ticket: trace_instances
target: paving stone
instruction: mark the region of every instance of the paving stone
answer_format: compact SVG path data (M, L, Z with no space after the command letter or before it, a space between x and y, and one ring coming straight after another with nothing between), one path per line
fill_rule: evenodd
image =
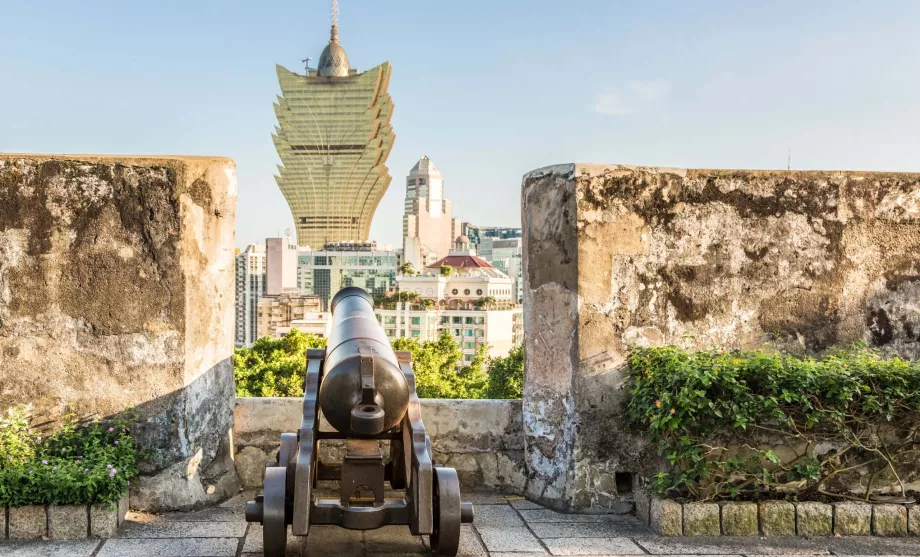
M652 554L677 555L734 555L738 554L750 556L755 555L825 555L829 553L826 543L827 539L816 540L797 537L754 538L748 537L706 536L702 537L676 539L664 538L635 539L637 543Z
M89 512L87 506L67 505L52 505L47 508L48 520L48 535L51 539L59 540L87 539L89 530Z
M461 524L461 535L458 553L458 557L487 557L487 552L471 524Z
M490 527L525 527L524 523L516 510L508 505L484 505L475 509L475 515L474 524Z
M512 499L514 500L509 500L510 504L515 508L519 510L533 510L544 509L545 507L533 502L529 501L525 499Z
M490 557L545 557L550 554L545 551L541 552L494 552L490 553Z
M551 522L555 523L564 522L597 522L600 515L592 514L570 514L562 513L548 509L541 509L537 510L521 510L520 514L527 523L536 523Z
M4 557L90 557L96 549L102 542L96 540L40 541L20 541L0 542L0 554Z
M647 525L649 524L650 508L650 497L646 491L639 491L635 497L635 516L642 522Z
M615 538L589 538L567 539L554 539L544 540L550 553L557 556L588 555L641 555L645 552L631 540L623 537Z
M801 502L796 503L797 527L798 534L804 536L825 536L832 534L833 512L833 507L827 504L815 502Z
M8 511L8 535L10 540L23 539L39 539L47 535L47 512L44 506L32 505L34 506L10 507Z
M239 540L235 538L179 538L177 539L111 539L106 541L96 557L235 557Z
M529 525L532 531L541 539L552 538L584 538L641 536L651 534L650 529L633 517L617 521L610 520L602 522L590 523L534 523Z
M421 536L413 536L409 530L408 526L386 526L381 528L364 532L365 547L368 554L423 554L427 552L427 548Z
M543 551L543 547L537 539L525 528L509 528L486 526L475 526L489 552L539 552Z
M507 505L509 502L508 498L513 497L517 500L516 496L507 496L488 491L465 491L461 493L461 499L466 502L471 502L475 505Z
M106 504L100 505L99 504L90 506L90 537L95 538L107 538L114 537L118 529L118 516L119 512L117 507L112 507Z
M126 522L118 533L117 537L122 538L216 538L243 537L246 532L247 522L214 522L210 523L200 522L164 522L143 524L145 523Z
M186 512L168 512L160 515L156 515L159 521L200 522L230 522L245 521L245 516L244 507L211 507L200 511ZM135 516L140 513L129 513L129 516Z
M908 522L907 509L904 505L888 504L876 504L873 509L872 528L874 534L880 536L906 536L908 532ZM920 553L920 546L918 546L918 553Z
M920 540L913 538L891 538L871 536L864 537L843 537L824 540L829 549L838 555L916 555L920 554Z
M783 501L767 501L759 503L758 507L760 527L761 531L764 536L792 536L796 535L796 509L794 503Z
M683 505L683 534L686 536L717 536L721 534L720 519L720 508L718 504L712 503L688 503Z
M746 502L729 502L722 505L721 514L722 534L729 536L755 536L759 535L758 519L758 507L756 503Z
M344 555L360 555L360 532L350 531L330 526L312 526L310 530L310 535L307 539L292 535L290 528L286 528L287 536L287 555L300 555L303 551L304 544L312 542L317 551L316 555L321 555L329 552L329 547L337 547L336 551ZM262 556L263 548L263 532L261 524L250 524L243 546L242 553L255 553ZM343 539L337 538L330 539L326 531L333 528L349 534L357 540L358 552L349 552L351 549Z
M913 536L920 536L920 505L914 505L908 509L909 517L908 523L909 527L909 534Z
M683 508L681 504L668 500L655 497L650 500L650 528L655 532L663 536L681 536L683 533Z
M872 530L872 505L866 503L852 502L834 503L834 533L840 535L870 535Z

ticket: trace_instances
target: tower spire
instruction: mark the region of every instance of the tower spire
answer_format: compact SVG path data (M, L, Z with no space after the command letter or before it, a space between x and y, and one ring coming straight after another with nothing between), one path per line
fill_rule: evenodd
M330 42L338 42L338 31L337 26L339 13L338 0L332 0L331 5L331 35Z

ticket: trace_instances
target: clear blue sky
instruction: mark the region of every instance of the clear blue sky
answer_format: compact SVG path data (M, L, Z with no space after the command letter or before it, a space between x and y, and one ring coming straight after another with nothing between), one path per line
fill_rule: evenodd
M388 163L394 180L375 216L371 237L399 245L405 176L417 158L427 153L445 173L447 193L465 220L488 225L519 225L520 175L539 166L573 161L695 167L784 168L791 147L793 168L920 171L920 1L648 1L644 2L512 0L421 1L341 0L340 35L353 66L363 70L389 59L395 69L390 90L396 105L393 123L398 138ZM272 176L278 161L270 136L274 123L272 104L278 92L274 63L296 70L307 55L316 60L328 39L329 16L327 0L275 1L26 1L0 0L0 151L223 155L237 159L240 188L237 245L260 241L293 223Z

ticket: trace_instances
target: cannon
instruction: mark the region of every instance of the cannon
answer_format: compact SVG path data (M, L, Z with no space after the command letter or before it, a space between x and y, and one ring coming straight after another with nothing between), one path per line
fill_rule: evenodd
M282 433L277 462L265 468L263 492L245 506L246 521L262 524L265 557L284 557L286 549L288 525L295 536L308 536L311 525L335 525L354 530L371 530L387 525L407 525L412 535L428 535L433 553L449 557L457 555L462 524L473 522L473 504L461 501L457 471L433 463L430 439L424 428L409 352L394 351L373 312L373 300L362 288L348 287L336 293L331 304L333 322L326 349L307 350L302 423L297 433ZM345 440L344 457L341 462L324 462L319 459L319 443L329 440ZM339 481L338 498L320 498L315 492L319 481ZM320 431L320 412L334 431ZM385 481L397 494L384 497ZM388 459L384 459L383 441L389 441Z

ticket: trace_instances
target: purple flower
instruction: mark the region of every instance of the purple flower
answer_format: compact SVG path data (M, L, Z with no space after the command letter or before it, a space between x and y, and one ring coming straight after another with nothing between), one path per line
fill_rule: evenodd
M41 436L37 436L36 439L37 441L41 441L42 437L41 439Z
M45 465L49 464L48 463L47 460L42 460L42 464Z
M131 482L129 481L127 481L127 485L130 486L131 484Z
M118 469L112 468L109 473L109 477L114 477L116 474Z
M89 469L88 468L84 468L84 473L88 473Z
M115 440L114 443L114 445L119 445L119 441L117 440Z
M126 429L123 428L121 431L123 432L121 433L126 433Z
M108 430L109 432L113 432L114 431L114 427L109 427Z
M54 467L52 467L52 472L56 472L57 468L56 466Z
M106 464L106 466L108 469L112 469L114 467L110 464Z
M30 470L29 473L29 475L32 475L34 471L32 470Z

